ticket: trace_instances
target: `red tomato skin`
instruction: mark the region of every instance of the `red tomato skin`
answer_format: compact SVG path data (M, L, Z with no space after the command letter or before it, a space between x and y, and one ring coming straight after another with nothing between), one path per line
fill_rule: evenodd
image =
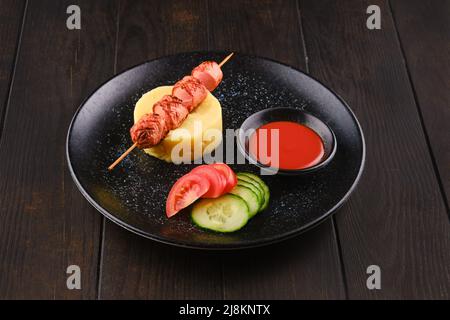
M237 184L237 178L235 173L234 172L227 164L223 163L216 163L211 165L217 170L222 173L227 182L223 193L227 193L231 191Z
M170 190L168 197L166 201L166 214L168 218L172 217L182 209L185 208L194 202L202 196L208 191L210 187L210 183L203 176L191 173L188 173L177 180ZM187 192L181 193L178 192L183 191L184 187ZM182 199L184 194L188 198Z
M221 173L212 166L210 165L200 165L192 170L191 173L195 173L204 177L204 179L208 180L210 184L210 188L201 198L216 198L224 194L224 190L226 186L226 181L223 177Z

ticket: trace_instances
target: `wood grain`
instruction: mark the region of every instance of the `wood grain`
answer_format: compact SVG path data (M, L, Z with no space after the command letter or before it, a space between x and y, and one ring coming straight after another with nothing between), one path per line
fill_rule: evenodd
M341 273L338 250L333 231L332 219L330 219L317 228L300 237L269 247L225 254L223 256L224 284L224 298L229 299L321 299L330 298L334 299L345 298L344 285ZM296 1L234 1L209 1L210 39L211 48L250 53L275 59L303 69L307 68L302 43L302 36L298 16Z
M99 299L222 299L221 269L220 258L217 254L202 251L177 248L155 242L133 234L110 222L105 222L100 291Z
M82 14L82 30L70 31L66 28L66 9L72 1L29 1L11 98L0 148L0 275L0 299L51 299L96 298L98 252L100 224L100 216L83 198L74 185L67 170L65 155L65 140L70 120L81 101L100 83L112 75L116 8L114 1L78 1ZM82 289L69 291L66 286L66 269L71 263L81 267Z
M230 1L209 0L209 13L210 28L209 35L211 48L219 50L244 52L272 58L297 67L303 70L307 68L302 40L302 36L297 13L297 5L295 1L273 0L251 1L253 0L238 1L234 0Z
M69 1L28 1L20 45L19 40L26 1L0 0L0 124L4 120L0 143L0 299L95 299L215 299L346 298L369 299L450 299L450 228L443 193L448 197L450 188L448 135L449 41L449 1L384 0L344 1L283 0L239 1L204 0L168 1L120 0L76 1L82 11L82 31L69 31L65 26ZM114 73L149 59L177 52L208 49L239 51L268 57L308 70L347 100L361 121L368 146L366 170L357 190L336 216L336 231L332 219L301 236L269 247L237 252L213 253L173 248L138 237L103 219L78 192L70 177L65 158L65 138L70 120L77 107L86 96ZM67 291L65 270L69 264L80 265L82 272L82 290ZM382 273L382 289L370 291L366 286L366 267L372 264L380 265ZM368 4L379 4L382 14L382 29L371 31L365 27ZM339 260L337 232L344 261ZM344 266L345 284L340 263Z
M390 1L394 17L411 79L428 137L428 142L431 147L437 169L447 201L447 211L450 197L450 131L449 127L450 119L450 27L449 19L450 15L450 2L445 0L431 1L416 0L412 1L397 1Z
M14 72L16 52L19 45L20 33L22 25L23 16L25 12L25 0L20 1L14 0L0 0L0 21L3 21L0 25L0 37L1 41L0 50L0 137L2 132L4 116L6 111L9 95L9 91Z
M300 4L311 73L334 89L350 104L361 122L367 142L367 160L365 172L357 190L343 210L337 217L337 223L343 255L348 288L349 298L398 299L438 298L447 300L450 296L450 226L433 168L419 116L387 1L322 1L302 0ZM373 264L380 265L382 272L382 290L368 290L366 286L366 268ZM371 4L379 5L382 13L382 30L372 30L366 28L366 8Z
M220 299L222 295L222 281L220 260L214 254L170 247L134 235L106 220L104 231L100 293L100 299ZM206 3L202 1L131 1L121 1L119 22L117 70L121 70L153 58L177 52L207 49Z
M184 51L207 50L207 33L206 2L202 0L195 0L179 1L175 0L163 1L152 0L148 1L142 0L134 1L121 1L119 23L117 62L117 73L132 66L158 57Z

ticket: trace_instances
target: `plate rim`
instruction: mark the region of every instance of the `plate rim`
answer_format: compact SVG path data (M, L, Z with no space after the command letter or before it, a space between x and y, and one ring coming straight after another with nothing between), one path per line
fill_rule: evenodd
M85 104L94 94L112 80L133 69L153 62L160 59L173 57L179 55L183 55L198 54L202 55L215 54L226 54L226 51L196 51L180 52L168 55L160 56L132 66L112 76L98 86L83 99L73 116L69 125L66 137L65 147L66 159L69 171L74 182L80 192L89 203L106 218L123 228L138 235L151 240L168 245L184 248L211 251L215 251L240 250L265 246L283 241L299 235L319 225L323 222L332 217L341 206L345 203L356 188L359 183L365 168L366 156L366 144L363 130L361 125L353 111L342 97L319 80L297 68L274 59L252 54L248 54L237 51L232 51L236 55L263 60L278 64L287 67L296 71L316 82L326 89L340 101L349 112L358 129L362 144L361 164L357 174L351 186L345 194L335 205L319 217L301 227L273 237L249 241L242 245L237 244L233 245L204 244L203 246L191 244L182 241L168 240L164 238L149 234L124 222L99 205L89 194L78 179L72 167L69 151L69 142L74 123Z

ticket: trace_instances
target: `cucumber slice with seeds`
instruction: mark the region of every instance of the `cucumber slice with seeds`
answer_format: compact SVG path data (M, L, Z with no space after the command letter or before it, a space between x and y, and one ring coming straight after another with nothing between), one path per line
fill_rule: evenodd
M247 223L249 216L249 210L245 201L239 197L231 194L227 194L218 198L212 199L203 199L195 204L191 213L191 217L194 223L202 228L203 228L219 232L231 232L236 231L243 227Z

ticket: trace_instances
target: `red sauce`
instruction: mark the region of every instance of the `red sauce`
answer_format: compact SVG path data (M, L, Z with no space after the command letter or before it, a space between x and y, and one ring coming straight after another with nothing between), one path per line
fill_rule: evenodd
M261 163L274 167L285 169L304 169L318 164L321 160L324 154L324 148L323 141L317 133L308 127L294 122L286 121L276 121L264 125L258 128L250 138L249 144L250 154L254 157ZM278 145L278 158L276 153ZM277 131L272 129L279 129Z

